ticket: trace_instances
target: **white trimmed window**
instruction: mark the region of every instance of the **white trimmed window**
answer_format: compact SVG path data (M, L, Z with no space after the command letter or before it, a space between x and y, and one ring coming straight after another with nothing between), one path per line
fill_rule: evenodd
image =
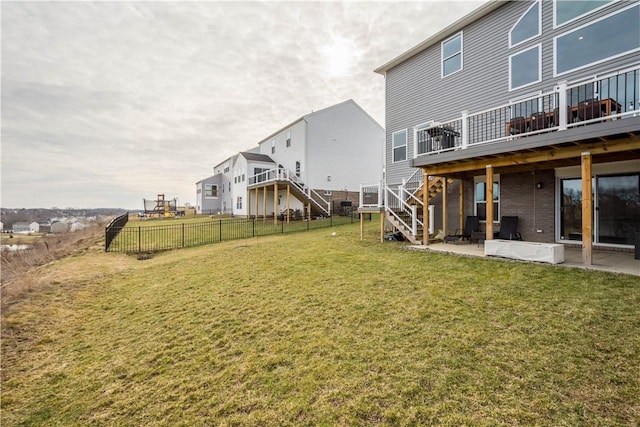
M243 197L239 196L237 198L236 204L236 208L238 209L242 209L242 198Z
M509 90L515 90L541 81L541 45L539 44L530 48L509 56L509 79L510 85Z
M513 47L532 39L540 35L542 31L541 24L541 6L540 1L535 1L513 26L509 34L509 46Z
M208 198L217 198L218 196L218 190L217 185L211 184L205 184L205 197Z
M297 177L300 177L301 175L301 163L300 161L296 161L295 166L295 173Z
M462 54L463 50L463 34L461 32L441 43L441 65L442 63L441 72L442 78L462 70L463 66L463 58Z
M276 142L274 138L271 142L271 154L275 154L276 148Z
M394 132L392 135L392 162L394 163L407 160L407 130L405 129L400 131Z
M486 221L486 215L487 195L486 178L483 176L479 176L474 179L475 184L474 193L474 213L478 216L481 221ZM493 190L493 221L497 223L500 216L500 188L499 175L494 175Z
M289 129L286 134L286 147L290 147L291 145L291 132Z
M577 70L634 52L640 51L640 3L634 1L632 5L572 30L554 38L554 77L573 71Z
M613 1L611 0L554 0L553 4L554 8L554 28L558 27L578 19L586 15L602 8Z

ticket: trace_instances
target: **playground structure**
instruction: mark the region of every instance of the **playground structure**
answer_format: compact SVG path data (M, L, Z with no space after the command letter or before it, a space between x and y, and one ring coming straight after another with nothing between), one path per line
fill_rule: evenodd
M147 217L156 217L160 218L165 217L173 217L180 216L181 212L177 209L177 199L165 199L165 194L158 194L156 200L151 200L143 199L144 209L144 215Z

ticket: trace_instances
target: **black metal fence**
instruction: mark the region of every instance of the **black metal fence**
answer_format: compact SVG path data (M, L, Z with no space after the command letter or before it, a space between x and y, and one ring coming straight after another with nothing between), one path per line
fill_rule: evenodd
M111 244L128 222L129 216L129 211L115 218L106 226L105 231L105 251L109 251L108 250Z
M127 225L107 227L105 251L124 253L143 253L195 246L232 240L302 231L354 223L360 219L357 212L347 216L335 216L319 219L306 219L288 222L284 221L274 222L273 218L231 218L213 219L201 222L184 222L176 224L158 225L152 225L152 221L140 221L137 226ZM371 221L370 213L366 219Z

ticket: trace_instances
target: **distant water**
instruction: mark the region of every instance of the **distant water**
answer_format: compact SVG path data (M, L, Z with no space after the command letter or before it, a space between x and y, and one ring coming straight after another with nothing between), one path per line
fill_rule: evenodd
M7 251L18 251L27 250L31 248L33 246L29 245L19 244L16 244L12 245L0 245L0 252Z

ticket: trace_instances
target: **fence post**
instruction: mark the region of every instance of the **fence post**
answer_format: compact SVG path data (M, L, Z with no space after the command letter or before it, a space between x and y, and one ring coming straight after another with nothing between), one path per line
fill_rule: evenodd
M139 226L138 229L138 253L141 253L141 226Z
M220 219L219 222L219 234L220 242L222 242L222 219Z
M182 232L182 248L186 247L185 246L185 225L186 224L182 223L182 228L181 226Z
M256 215L253 219L252 217L252 237L255 237L255 225L257 218L257 213Z

